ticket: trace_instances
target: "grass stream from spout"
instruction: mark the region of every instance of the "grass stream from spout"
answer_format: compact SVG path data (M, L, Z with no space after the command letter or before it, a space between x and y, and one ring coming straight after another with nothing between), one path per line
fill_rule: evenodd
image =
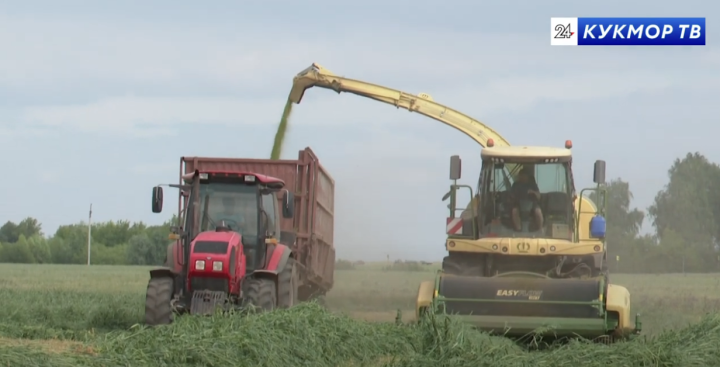
M288 126L288 122L292 111L292 103L289 97L284 108L282 116L275 135L273 147L271 153L271 159L276 160L280 159L285 138Z

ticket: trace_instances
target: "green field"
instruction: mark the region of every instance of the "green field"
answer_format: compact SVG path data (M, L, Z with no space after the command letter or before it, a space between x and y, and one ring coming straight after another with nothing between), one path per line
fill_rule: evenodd
M0 264L0 365L21 366L242 366L266 365L309 366L406 366L479 366L575 366L580 365L651 366L708 366L720 360L720 318L711 315L720 310L720 278L716 275L612 275L612 282L627 286L632 293L633 311L642 313L644 333L652 337L612 346L573 344L548 351L528 352L506 340L487 336L451 322L439 321L437 325L394 325L396 310L401 309L405 321L412 321L415 294L420 281L433 279L432 266L423 271L387 271L377 264L363 265L354 270L337 271L335 287L325 299L331 314L313 304L262 315L243 316L183 317L172 326L150 329L142 328L144 295L149 272L143 267L34 265Z

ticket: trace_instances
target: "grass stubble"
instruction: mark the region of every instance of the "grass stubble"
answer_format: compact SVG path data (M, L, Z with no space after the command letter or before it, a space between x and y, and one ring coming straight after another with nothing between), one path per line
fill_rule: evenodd
M412 304L418 281L433 276L430 271L381 271L372 268L337 272L336 285L327 298L328 310L314 303L302 304L292 309L260 314L215 315L211 317L182 317L168 327L149 328L142 326L144 293L147 276L144 267L96 267L39 265L25 266L1 264L0 272L0 366L310 366L608 366L713 366L720 360L720 315L712 312L718 304L717 299L699 298L672 288L691 283L700 294L718 293L718 282L711 276L621 276L642 290L633 292L635 305L650 311L653 304L661 306L643 320L646 326L661 320L674 322L667 330L651 329L649 335L632 341L609 346L579 341L541 351L529 351L504 338L487 336L451 319L438 317L416 324L410 322ZM405 309L405 324L396 324L392 319L395 308ZM374 322L359 319L356 315L372 312L385 316Z

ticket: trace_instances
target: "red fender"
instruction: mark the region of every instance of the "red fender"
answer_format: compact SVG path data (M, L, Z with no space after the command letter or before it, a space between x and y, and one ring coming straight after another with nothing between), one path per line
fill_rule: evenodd
M268 260L267 265L264 269L255 271L258 273L279 274L283 270L287 263L292 253L289 247L281 244L276 244L272 249L268 248L270 253Z

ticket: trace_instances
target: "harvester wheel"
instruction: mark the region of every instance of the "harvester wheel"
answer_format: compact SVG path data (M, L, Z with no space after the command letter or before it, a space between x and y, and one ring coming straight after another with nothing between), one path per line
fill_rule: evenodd
M246 291L244 297L243 303L245 307L254 308L263 311L269 311L275 309L277 305L277 289L275 281L267 278L254 278L247 281L246 286Z
M445 273L455 275L461 275L462 271L461 270L461 265L453 259L453 258L449 256L445 256L443 259L442 266L442 271Z
M606 287L608 283L609 285L609 269L606 263L604 263L602 267L602 271L604 275Z
M164 325L172 323L174 316L171 304L174 286L173 279L169 277L151 278L147 287L145 309L145 323L151 326Z
M297 304L298 294L298 271L294 258L288 258L288 262L282 272L278 276L278 296L277 301L279 308L289 308Z
M484 268L482 264L478 263L473 263L451 256L447 256L443 258L442 268L442 272L453 275L478 276L484 276Z

